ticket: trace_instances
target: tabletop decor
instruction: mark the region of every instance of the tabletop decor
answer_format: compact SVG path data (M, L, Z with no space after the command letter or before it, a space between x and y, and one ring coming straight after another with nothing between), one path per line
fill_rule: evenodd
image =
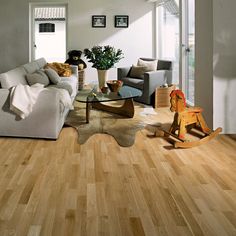
M123 81L119 80L109 80L105 83L107 83L107 85L111 92L119 92L119 91L123 84Z
M107 79L108 77L108 70L111 68L123 58L123 53L121 49L116 49L111 46L107 45L105 46L95 46L90 49L86 48L85 50L84 48L84 54L85 56L88 60L88 62L92 63L92 67L97 69L98 74L99 88L104 87Z

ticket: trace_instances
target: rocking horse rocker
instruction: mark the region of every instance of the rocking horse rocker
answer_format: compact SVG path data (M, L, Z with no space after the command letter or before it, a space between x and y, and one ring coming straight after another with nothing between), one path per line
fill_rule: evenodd
M202 115L202 108L198 107L186 107L186 101L183 92L180 90L173 90L170 95L170 100L171 106L170 110L175 113L173 122L169 130L170 131L161 130L164 132L164 136L168 137L171 136L179 141L174 141L174 148L188 148L200 145L212 139L218 135L222 130L221 128L218 128L213 132L207 125ZM191 133L201 137L193 141L187 141L185 138L186 133ZM194 128L198 132L192 132ZM157 137L158 131L155 134Z

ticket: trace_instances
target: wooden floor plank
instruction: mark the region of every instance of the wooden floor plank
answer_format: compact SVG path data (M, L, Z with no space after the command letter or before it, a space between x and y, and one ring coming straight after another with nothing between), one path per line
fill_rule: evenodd
M157 123L170 124L174 115L165 108L159 108L158 113L158 119L148 118L151 125L137 133L135 143L132 147L126 148L120 147L116 142L113 137L105 134L97 134L89 138L85 144L79 145L77 141L77 132L72 128L68 127L63 129L58 140L54 141L48 140L13 138L0 138L0 235L10 235L81 236L93 235L118 236L173 236L197 236L201 235L208 236L236 235L236 141L226 135L222 135L201 146L188 149L174 149L168 141L162 138L152 138L148 135Z

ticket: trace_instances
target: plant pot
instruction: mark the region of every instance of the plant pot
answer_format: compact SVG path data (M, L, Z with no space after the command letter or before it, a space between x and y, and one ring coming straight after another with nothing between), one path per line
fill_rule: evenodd
M106 81L108 78L108 70L97 70L98 76L99 88L101 88L105 86L106 85Z

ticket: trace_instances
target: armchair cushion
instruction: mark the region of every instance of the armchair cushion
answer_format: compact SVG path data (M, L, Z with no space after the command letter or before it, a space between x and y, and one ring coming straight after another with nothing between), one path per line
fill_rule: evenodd
M144 79L144 73L147 71L147 67L145 66L137 66L133 65L130 70L129 76L133 78L137 78Z
M138 61L137 65L140 66L144 66L146 67L146 71L145 72L151 71L155 71L157 68L157 60L150 61L146 61L141 59L138 59Z
M124 84L138 89L143 90L144 82L144 80L142 79L127 77L123 77L122 80L124 83Z

